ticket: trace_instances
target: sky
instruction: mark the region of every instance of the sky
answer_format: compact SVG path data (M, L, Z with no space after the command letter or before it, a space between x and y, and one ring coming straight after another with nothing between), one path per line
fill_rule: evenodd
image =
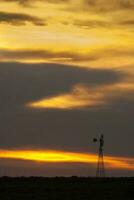
M134 176L134 75L134 0L1 0L0 3L0 137L0 176L74 176L94 176L96 170L98 147L99 143L92 143L94 137L99 138L100 134L104 134L105 142L105 147L104 147L106 172L108 176Z

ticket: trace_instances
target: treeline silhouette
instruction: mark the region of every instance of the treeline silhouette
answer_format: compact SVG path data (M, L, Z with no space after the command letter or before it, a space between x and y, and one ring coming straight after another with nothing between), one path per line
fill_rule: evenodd
M134 178L90 178L71 177L67 178L63 177L48 178L38 177L28 177L30 178L22 177L13 178L7 177L0 177L0 199L3 200L99 200L134 200Z

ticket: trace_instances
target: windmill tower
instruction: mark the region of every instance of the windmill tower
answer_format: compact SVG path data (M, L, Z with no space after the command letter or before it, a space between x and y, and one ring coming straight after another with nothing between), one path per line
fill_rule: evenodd
M99 142L99 146L98 159L97 168L96 173L96 177L105 177L105 173L104 158L104 137L102 134L99 139L94 138L93 141L94 142Z

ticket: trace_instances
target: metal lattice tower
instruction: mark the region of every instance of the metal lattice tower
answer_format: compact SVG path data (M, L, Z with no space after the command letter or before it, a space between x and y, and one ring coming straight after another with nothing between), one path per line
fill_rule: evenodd
M104 158L104 137L102 134L99 139L96 139L95 137L94 142L99 142L99 147L98 160L96 173L96 177L105 177L105 173Z

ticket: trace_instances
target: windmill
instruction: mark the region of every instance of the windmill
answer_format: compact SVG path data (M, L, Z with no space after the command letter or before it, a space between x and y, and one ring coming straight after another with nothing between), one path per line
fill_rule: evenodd
M104 137L102 134L99 139L95 138L94 137L93 142L96 142L94 143L98 142L99 144L99 145L98 160L96 173L96 177L105 177L105 173L104 158Z

